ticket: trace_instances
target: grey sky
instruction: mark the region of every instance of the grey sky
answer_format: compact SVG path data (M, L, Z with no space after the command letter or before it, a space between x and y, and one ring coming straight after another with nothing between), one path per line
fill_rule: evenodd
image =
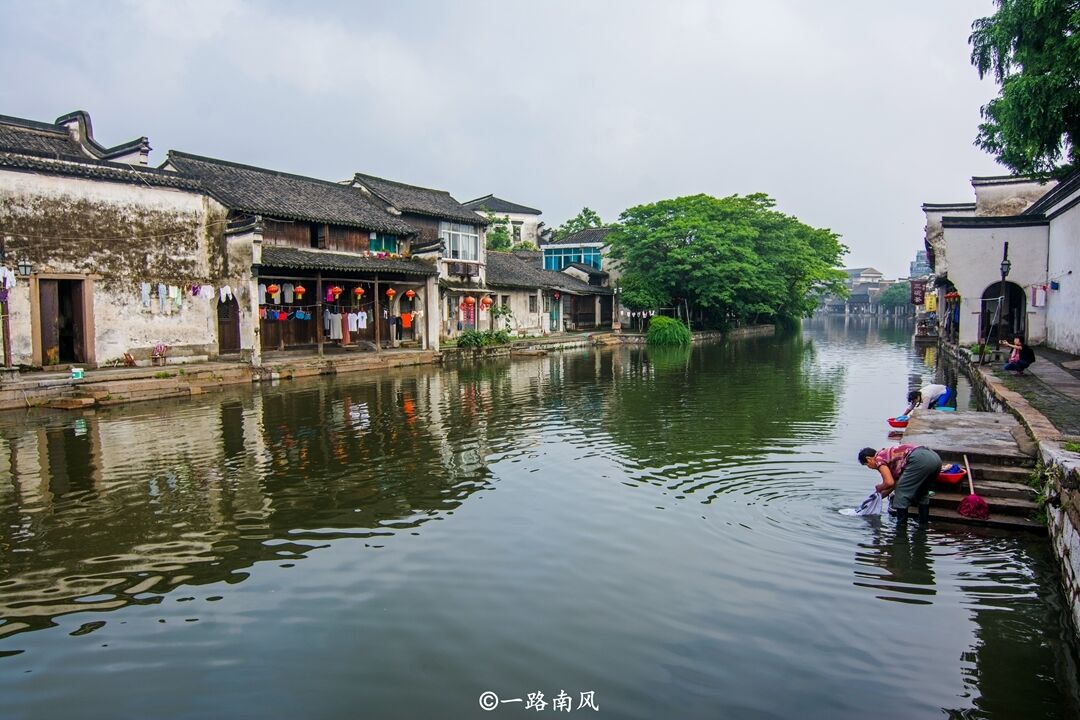
M344 179L356 170L451 191L460 201L489 193L544 210L543 220L555 227L586 204L611 221L628 206L688 194L769 193L783 211L840 233L851 250L849 266L874 265L891 277L902 276L923 239L921 202L972 201L969 177L1006 172L973 145L981 105L997 92L970 67L967 40L972 19L994 12L991 0L914 0L902 3L783 0L671 2L256 2L241 0L198 2L68 2L0 0L0 113L48 121L75 108L90 112L98 139L109 144L148 134L156 165L170 148L330 179Z

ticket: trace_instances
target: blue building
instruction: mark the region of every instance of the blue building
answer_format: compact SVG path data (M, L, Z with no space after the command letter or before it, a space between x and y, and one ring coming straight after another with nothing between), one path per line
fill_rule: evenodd
M595 270L604 270L603 250L606 237L611 228L599 227L585 229L556 241L544 241L539 245L543 253L544 270L561 271L569 266L576 265L587 266Z

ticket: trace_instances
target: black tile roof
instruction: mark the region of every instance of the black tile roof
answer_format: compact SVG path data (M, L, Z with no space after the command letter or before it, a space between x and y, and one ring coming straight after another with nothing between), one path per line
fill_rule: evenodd
M486 281L489 286L531 288L545 287L546 278L542 274L542 270L525 259L516 256L512 253L505 253L488 250L486 254Z
M12 152L25 152L57 158L62 157L81 159L86 159L90 157L64 127L40 122L0 115L0 150Z
M274 246L264 246L262 252L262 265L266 267L314 270L377 272L410 274L432 276L437 274L435 267L428 263L409 258L381 258L342 253Z
M343 184L174 151L169 151L168 161L178 172L198 180L207 192L230 209L273 217L354 227L399 235L410 235L415 232L412 228L355 187Z
M456 222L472 224L487 224L487 220L463 205L451 196L448 191L431 189L402 183L357 172L354 176L354 183L364 187L386 202L399 210Z
M596 294L603 295L612 295L611 289L591 285L565 273L545 270L526 258L519 257L512 253L495 252L487 250L486 281L488 286L497 287L532 288L542 288L580 295Z
M515 213L540 215L543 211L498 198L493 195L488 195L483 197L465 202L464 206L473 210L490 212L495 213Z
M97 161L84 158L78 160L68 159L59 159L32 155L28 153L14 153L0 151L0 167L19 171L34 172L85 178L93 180L120 182L193 191L201 194L203 190L197 181L179 174L158 169L104 161Z
M587 264L574 262L576 263L570 263L565 267L571 267L587 273L588 275L593 276L605 277L610 276L608 272L596 268Z
M147 138L140 137L111 148L103 146L95 140L89 115L83 111L75 111L59 118L56 123L46 123L22 118L0 115L0 151L23 152L53 158L107 160L137 151L149 152L150 148ZM62 123L77 121L81 127L86 142L80 144Z
M609 227L597 227L595 228L588 228L569 235L559 240L553 241L546 241L542 243L543 246L556 245L579 245L589 243L604 243L607 235L613 230Z

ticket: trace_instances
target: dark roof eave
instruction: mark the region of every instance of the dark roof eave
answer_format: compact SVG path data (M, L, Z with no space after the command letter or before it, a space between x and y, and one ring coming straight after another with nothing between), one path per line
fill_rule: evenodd
M1035 214L1033 215L999 216L969 217L961 216L947 216L942 219L942 228L961 229L989 228L998 227L1032 227L1045 226L1049 223L1045 215Z

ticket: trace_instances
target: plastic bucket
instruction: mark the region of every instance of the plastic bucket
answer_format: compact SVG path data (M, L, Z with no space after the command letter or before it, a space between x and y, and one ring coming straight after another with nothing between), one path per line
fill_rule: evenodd
M76 380L80 380L84 378L84 368L73 367L71 370L71 379Z

